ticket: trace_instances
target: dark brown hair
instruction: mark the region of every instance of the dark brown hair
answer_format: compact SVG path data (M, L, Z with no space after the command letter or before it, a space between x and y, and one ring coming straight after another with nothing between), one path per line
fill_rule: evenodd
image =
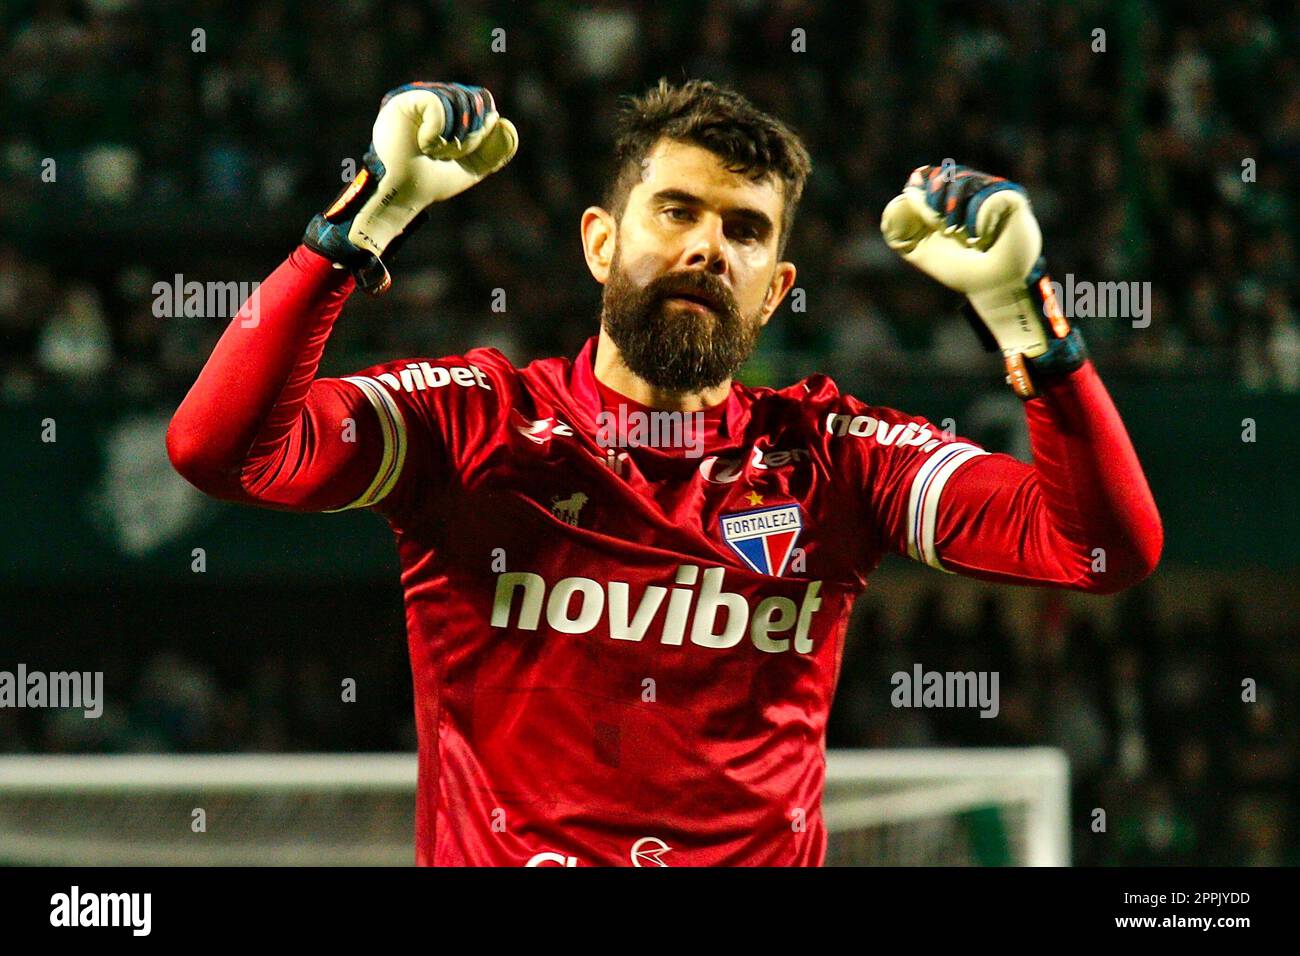
M717 155L728 169L758 182L774 176L781 181L784 204L778 240L778 255L783 254L802 192L811 168L811 158L797 135L786 124L757 108L740 93L705 80L691 80L674 87L665 77L641 96L625 98L617 127L613 169L602 205L617 217L622 217L630 190L640 181L643 161L662 138L698 145Z

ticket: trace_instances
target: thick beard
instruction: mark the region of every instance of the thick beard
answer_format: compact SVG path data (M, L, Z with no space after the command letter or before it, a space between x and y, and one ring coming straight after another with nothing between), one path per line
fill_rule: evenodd
M655 388L671 392L697 392L718 386L735 375L754 352L762 326L759 313L749 318L742 315L726 287L711 274L695 270L665 274L642 287L637 287L622 268L617 249L603 291L602 324L630 370ZM683 293L705 294L719 306L710 316L668 303L668 296Z

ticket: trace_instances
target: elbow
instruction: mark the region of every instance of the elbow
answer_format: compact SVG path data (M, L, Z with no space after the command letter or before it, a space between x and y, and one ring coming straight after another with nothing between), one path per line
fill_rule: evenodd
M1163 551L1164 538L1162 525L1157 515L1153 515L1153 521L1137 535L1132 536L1122 543L1107 549L1098 549L1091 560L1089 573L1082 589L1095 594L1115 594L1137 585L1151 576L1158 565Z
M1134 583L1144 580L1152 574L1158 565L1163 552L1164 540L1163 527L1158 515L1154 515L1153 527L1150 531L1142 540L1140 560L1140 575Z
M192 484L201 488L203 483L202 479L205 471L200 443L194 440L191 432L182 423L179 413L172 418L167 430L165 442L168 458L174 470Z
M1163 551L1164 541L1163 524L1153 502L1137 531L1131 535L1125 561L1127 574L1120 590L1136 585L1152 575L1158 565Z
M213 460L210 443L205 442L201 430L194 428L179 411L172 419L166 433L166 447L168 458L174 470L193 486L206 493L217 494L222 481L222 470L218 462Z

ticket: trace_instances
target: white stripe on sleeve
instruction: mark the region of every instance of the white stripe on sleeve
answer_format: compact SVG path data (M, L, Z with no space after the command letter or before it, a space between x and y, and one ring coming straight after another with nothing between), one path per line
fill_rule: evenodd
M908 510L908 554L912 558L945 572L935 548L938 509L943 489L951 475L964 463L989 452L968 443L957 442L942 445L933 451L917 472L910 491Z
M355 376L342 379L359 388L375 409L379 422L384 445L380 464L374 479L364 493L354 501L340 508L330 509L330 513L372 506L385 498L392 490L400 476L406 453L407 445L406 425L400 409L392 396L382 384L373 378L365 376Z

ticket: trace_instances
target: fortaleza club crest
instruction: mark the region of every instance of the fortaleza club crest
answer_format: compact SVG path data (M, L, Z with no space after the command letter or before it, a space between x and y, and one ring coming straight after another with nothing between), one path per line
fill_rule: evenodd
M792 503L721 515L719 520L723 539L750 568L759 573L774 576L783 576L803 526L799 504Z

